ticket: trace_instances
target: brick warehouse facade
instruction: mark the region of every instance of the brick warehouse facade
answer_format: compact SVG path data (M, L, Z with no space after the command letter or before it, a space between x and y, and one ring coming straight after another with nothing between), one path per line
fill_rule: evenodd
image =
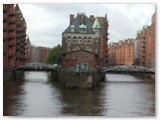
M66 65L62 68L65 70L66 70L70 67L72 66L73 68L75 65L79 65L82 66L82 64L87 63L88 68L86 68L91 70L96 69L98 62L98 55L94 54L84 50L76 50L78 51L73 51L69 53L66 53L65 55L65 59Z
M38 46L34 45L31 45L31 63L35 62L39 62L39 50Z
M108 65L112 65L127 64L134 64L142 66L149 68L152 68L154 71L155 69L155 12L154 15L152 17L152 22L150 26L144 25L146 26L143 26L142 30L138 31L137 34L136 38L135 40L131 40L131 44L127 44L129 43L123 41L115 42L114 42L108 46L109 50L108 55L109 55L108 62L109 60Z
M129 65L134 63L134 39L126 39L128 40L123 40L122 42L122 40L118 42L114 42L109 44L108 49L108 65Z
M51 49L51 48L39 46L38 48L39 50L39 61L40 63L44 63L45 58L46 58L49 53Z
M31 43L28 35L26 38L25 54L25 63L31 63Z
M139 41L137 45L137 48L139 48L138 56L139 60L138 65L144 66L148 68L153 68L151 69L155 70L155 13L152 17L152 22L150 26L144 25L146 26L143 26L142 30L138 31L137 34L136 40Z
M4 67L8 67L16 65L21 65L25 64L25 55L26 37L26 23L20 10L18 5L10 4L4 4L3 7L3 63Z
M49 53L51 49L51 48L41 46L31 45L31 62L35 62L44 63L45 58L46 58Z
M107 56L108 30L108 22L106 14L105 17L98 17L96 18L92 15L91 14L89 19L84 13L78 13L76 18L74 18L74 15L70 15L70 24L64 32L63 31L62 38L62 52L63 56L62 61L62 67L66 68L70 66L68 66L66 67L68 61L66 55L67 57L69 53L73 54L73 51L78 51L80 52L75 52L85 60L83 61L87 60L84 58L86 57L90 60L93 56L94 53L94 56L100 55L98 57L98 64L96 64L100 67L108 65L107 64ZM85 52L83 51L88 51L87 56L84 56L82 57L82 54ZM97 61L95 60L95 63L93 63L94 65ZM81 50L81 53L80 51L78 50ZM93 65L88 65L91 66Z

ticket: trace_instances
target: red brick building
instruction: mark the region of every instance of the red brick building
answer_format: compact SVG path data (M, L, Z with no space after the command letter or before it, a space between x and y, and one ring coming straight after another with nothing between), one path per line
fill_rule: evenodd
M90 56L94 57L93 56L94 53L98 55L98 61L97 65L100 67L108 65L107 64L107 59L108 35L108 22L107 15L104 16L106 17L95 17L92 15L91 14L89 19L84 13L78 13L76 17L73 16L75 15L70 15L70 23L66 30L63 32L62 37L62 52L63 56L62 61L62 67L66 68L66 64L68 68L68 65L65 63L69 61L67 60L66 62L66 58L70 52L72 55L73 53L73 51L82 50L84 50L90 52ZM78 54L83 56L84 51L79 51ZM94 64L96 63L86 61L87 62L89 66L93 66L89 64ZM81 62L85 62L85 61L81 61ZM87 54L89 54L88 52ZM67 53L67 56L66 55ZM75 65L74 66L75 68Z
M116 63L116 48L118 43L114 42L112 44L111 42L108 46L108 65L110 66L111 65L115 65ZM117 52L118 52L118 51L117 50Z
M32 62L44 63L45 58L46 58L49 53L51 49L51 48L41 46L31 45L31 62L34 63Z
M51 49L52 48L49 48L40 46L38 47L39 51L39 61L40 63L44 63L44 61Z
M27 35L26 40L25 53L25 63L31 63L31 43L28 36Z
M101 26L102 26L100 30L100 35L101 33L100 40L100 54L99 52L100 56L100 63L102 67L104 67L108 65L108 34L109 36L108 29L109 26L107 16L106 14L105 17L97 17L98 21L100 25Z
M21 65L25 64L25 55L26 37L26 23L20 10L18 5L10 4L3 4L3 65L4 67L8 67L16 65Z
M148 68L152 68L154 66L155 62L155 13L152 17L152 21L151 26L150 25L147 32L146 41L146 62L145 66Z
M108 53L109 58L108 61L109 59L108 65L130 65L134 63L134 39L129 39L121 41L118 42L114 42L110 44L109 43L108 51L109 55Z
M152 22L150 26L144 25L146 26L143 26L142 30L141 30L137 32L137 36L136 38L139 42L138 46L139 48L139 65L144 66L148 68L152 68L155 69L155 13L152 17Z
M147 28L143 28L143 31L139 31L139 33L137 35L136 39L139 40L139 45L138 43L139 51L139 65L141 66L145 66L146 62L146 40Z
M76 66L74 65L79 65L80 68L83 72L83 68L84 64L85 64L87 68L85 69L90 70L95 70L97 68L98 60L98 55L88 51L84 50L78 50L74 51L71 51L73 52L63 54L63 55L65 59L65 61L64 59L66 66L65 64L63 68L64 70L68 70L68 68L71 68Z

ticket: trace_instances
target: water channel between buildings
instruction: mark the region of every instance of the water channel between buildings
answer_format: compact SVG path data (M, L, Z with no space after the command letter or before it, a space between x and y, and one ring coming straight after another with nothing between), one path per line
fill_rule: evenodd
M145 79L145 78L130 75L110 74L106 74L106 78L105 81L100 83L95 89L89 90L66 89L51 81L50 75L46 72L25 72L24 78L18 79L15 81L12 80L8 82L4 83L3 90L3 114L6 116L39 116L37 117L44 116L46 117L51 116L110 116L155 116L155 83Z

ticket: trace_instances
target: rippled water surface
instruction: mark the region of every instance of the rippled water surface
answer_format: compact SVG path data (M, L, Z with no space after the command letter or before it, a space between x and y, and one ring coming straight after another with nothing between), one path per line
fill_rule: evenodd
M51 82L50 78L47 72L25 72L24 78L13 81L8 82L4 84L4 95L3 99L4 103L3 110L5 116L65 116L69 115L74 116L100 116L155 116L155 84L141 77L137 77L130 75L120 75L116 74L112 75L106 75L106 80L98 85L95 89L91 90L85 90L65 89L57 85L57 83Z

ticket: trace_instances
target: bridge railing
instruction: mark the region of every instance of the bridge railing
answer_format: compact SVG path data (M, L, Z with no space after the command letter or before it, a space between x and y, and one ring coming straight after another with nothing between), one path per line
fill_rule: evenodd
M117 65L119 66L110 67L106 67L101 69L102 72L107 73L114 73L112 72L117 73L149 73L154 74L155 72L150 69L146 68L142 66L126 66L122 65L124 66Z
M12 66L12 70L16 71L19 70L25 70L23 71L27 70L25 71L30 70L36 71L34 70L40 71L44 71L42 70L47 71L56 71L56 69L48 65L43 64L39 63L30 63L32 64L28 64L16 66Z

